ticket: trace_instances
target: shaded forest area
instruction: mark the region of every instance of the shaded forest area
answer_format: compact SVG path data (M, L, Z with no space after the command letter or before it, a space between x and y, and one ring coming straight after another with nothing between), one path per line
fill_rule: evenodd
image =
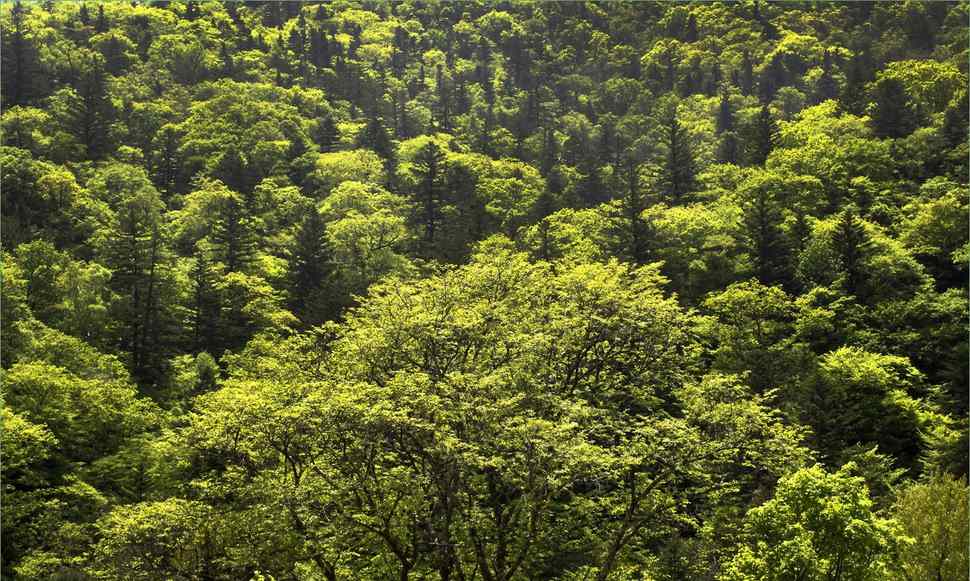
M964 2L385 2L4 2L0 8L2 55L2 578L82 580L709 580L961 580L968 572L968 4Z

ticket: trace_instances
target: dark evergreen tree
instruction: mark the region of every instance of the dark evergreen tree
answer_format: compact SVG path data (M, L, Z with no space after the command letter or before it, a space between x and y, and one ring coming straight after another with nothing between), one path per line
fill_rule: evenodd
M828 100L837 99L839 92L838 84L835 79L832 68L831 57L827 51L824 56L822 67L822 73L816 83L813 99L814 103L820 103Z
M2 59L2 95L6 107L24 104L37 97L42 87L42 75L37 47L28 39L25 21L25 8L19 0L11 8L10 17L10 30L3 30L1 55Z
M559 163L559 145L554 131L549 125L545 125L543 132L543 145L540 163L540 170L543 175L548 175L552 168Z
M768 105L763 105L758 115L748 127L745 146L745 150L747 162L752 165L763 165L777 142L778 136L777 124L772 116Z
M642 189L640 178L640 165L632 155L627 155L622 164L621 170L623 183L620 187L623 193L620 198L619 213L616 220L617 224L615 228L620 242L620 255L636 264L645 264L649 258L649 246L651 235L649 226L643 217L643 213L649 206L649 201Z
M118 36L112 35L107 40L104 47L103 54L105 61L105 68L109 74L116 76L123 72L126 66L128 61Z
M448 82L444 74L443 67L439 64L436 68L435 78L436 104L436 115L439 126L447 130L451 128L451 111L450 94L451 90Z
M316 127L314 138L319 147L321 152L331 152L335 150L339 139L339 131L332 117L328 115L319 121Z
M411 170L415 180L415 188L414 196L419 213L415 221L420 224L424 234L425 251L430 252L436 241L436 231L441 219L441 208L443 201L443 180L445 176L445 154L433 140L429 140L417 153Z
M554 213L558 209L555 196L551 188L547 187L541 193L537 199L532 211L533 222L537 223L539 230L540 240L538 252L538 258L542 260L550 260L552 251L552 242L549 236L549 222L546 218ZM561 187L557 189L561 192Z
M874 77L875 64L867 46L855 54L850 60L846 72L846 81L840 97L840 102L845 110L856 115L865 114L865 109L868 102L866 86Z
M120 326L119 348L130 355L130 371L143 384L151 384L160 374L164 353L161 348L165 331L162 310L162 280L168 253L163 235L162 204L154 190L143 189L125 197L118 210L116 227L104 246L104 263L113 270L110 284L118 299L112 306L113 316Z
M903 85L899 80L889 77L878 80L873 89L873 105L870 112L870 117L875 135L884 138L898 138L907 136L919 127L921 120L920 112Z
M178 130L172 125L162 126L155 137L152 144L150 162L150 175L155 186L166 196L182 191L186 185L182 177L181 165L179 152L180 138Z
M790 283L789 268L791 261L787 240L781 227L783 216L780 205L771 193L765 188L755 188L742 203L745 245L757 278L765 285L780 283L786 284Z
M684 76L681 93L685 96L689 96L703 91L704 81L705 76L701 67L700 59L696 58L691 61L688 73Z
M609 190L603 182L601 175L601 167L598 162L598 155L594 152L587 152L580 159L577 168L581 174L581 177L578 184L578 189L581 204L585 207L595 207L609 200Z
M220 60L222 65L221 70L222 77L233 78L235 71L235 64L227 43L223 42L220 46Z
M243 202L236 194L231 194L219 202L217 209L217 214L213 222L211 230L211 237L214 251L223 264L225 272L245 272L256 255L256 243L254 226Z
M361 37L362 29L360 25L356 24L351 24L349 32L351 36L351 41L348 46L347 55L352 59L357 59L357 52L362 43Z
M739 164L741 156L741 142L736 132L730 131L722 133L718 146L717 158L719 162L724 163Z
M616 117L609 113L601 117L601 122L599 128L599 146L596 151L598 164L611 165L616 163L616 157L619 153L619 148L617 142L616 127L615 129Z
M285 19L288 20L302 16L302 9L305 4L305 0L294 0L292 1L284 2L284 9Z
M270 28L278 28L284 23L283 8L283 3L279 0L271 0L264 3L263 8L262 20L264 25Z
M221 181L232 190L247 196L251 193L254 183L254 178L248 162L238 148L231 147L221 155L213 172L213 176Z
M840 214L832 239L833 246L840 260L843 275L842 280L843 287L847 293L857 296L860 300L865 298L860 296L865 276L865 262L871 247L871 242L866 231L854 208L848 208Z
M742 54L741 71L739 75L739 87L743 95L749 95L752 93L754 86L754 74L753 70L754 66L749 50L745 49Z
M699 35L696 16L692 13L688 17L685 29L684 40L689 43L697 42Z
M316 30L309 35L310 51L309 57L311 64L318 68L323 68L331 66L331 52L330 45L325 34L322 31Z
M282 35L278 35L270 52L270 67L276 72L276 85L290 86L292 72L288 49Z
M394 149L389 135L380 117L372 116L358 135L355 146L370 149L386 160L391 160L394 156Z
M336 274L336 266L327 236L325 221L315 209L309 212L297 231L290 249L288 268L288 286L291 307L303 322L309 325L315 325L334 318L336 314L335 308L339 306L336 297L334 281Z
M717 133L729 132L734 130L735 121L734 118L734 112L727 92L723 92L721 95L716 126Z
M763 104L769 104L775 97L778 90L788 84L788 73L784 64L780 58L777 57L772 59L761 75L759 81L759 96Z
M944 119L941 132L949 147L956 147L967 141L969 120L968 119L968 92L965 90L959 92L955 98L951 101L944 114Z
M94 28L96 32L100 33L107 32L109 25L105 14L103 5L98 5L98 13Z
M478 141L478 147L481 152L492 157L495 153L492 146L492 137L496 124L494 108L494 102L489 102L486 109Z
M452 208L447 220L442 220L439 241L436 245L436 253L442 260L452 263L462 263L466 261L472 249L472 245L492 232L494 225L490 222L490 218L485 202L477 191L477 175L465 164L445 164L444 195Z
M69 104L68 114L70 118L68 121L78 141L84 145L89 156L97 160L109 153L113 146L111 132L111 125L116 116L115 108L108 94L108 88L103 64L100 59L96 59L82 75L77 84L75 93Z
M689 133L681 124L678 117L678 108L675 100L660 105L661 110L658 117L659 135L664 148L664 156L660 165L660 173L656 184L665 201L674 204L684 203L686 195L694 190L696 186L695 180L696 172L693 147Z
M706 85L705 94L710 95L715 95L720 87L722 87L723 81L723 73L720 62L719 60L715 60L711 73L709 82Z
M213 268L209 255L210 251L205 245L199 244L196 248L193 264L189 275L191 282L191 317L192 349L196 352L208 352L220 356L222 349L220 344L218 331L220 322L221 303L216 282L217 274Z

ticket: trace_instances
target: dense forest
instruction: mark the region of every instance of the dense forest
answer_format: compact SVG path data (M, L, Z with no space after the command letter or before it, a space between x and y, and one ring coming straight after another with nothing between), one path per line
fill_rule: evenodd
M968 3L930 2L399 2L77 2L3 2L2 25L2 578L30 580L691 580L964 581L968 571L968 58Z

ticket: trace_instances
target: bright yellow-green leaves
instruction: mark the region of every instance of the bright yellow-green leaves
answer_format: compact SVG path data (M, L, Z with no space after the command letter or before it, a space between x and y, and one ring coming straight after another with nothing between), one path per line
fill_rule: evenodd
M862 479L851 475L852 465L832 474L819 467L803 469L780 481L774 497L763 505L749 511L744 523L748 542L729 565L722 578L726 580L803 579L812 580L835 579L886 580L895 578L890 562L897 545L898 530L894 522L876 515Z

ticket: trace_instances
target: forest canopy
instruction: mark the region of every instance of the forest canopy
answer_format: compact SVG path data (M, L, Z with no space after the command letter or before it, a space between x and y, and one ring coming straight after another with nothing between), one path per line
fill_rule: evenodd
M18 1L0 3L0 175L2 451L2 579L195 580L710 580L964 580L970 565L968 510L968 259L968 17L968 2L792 2L258 1Z

